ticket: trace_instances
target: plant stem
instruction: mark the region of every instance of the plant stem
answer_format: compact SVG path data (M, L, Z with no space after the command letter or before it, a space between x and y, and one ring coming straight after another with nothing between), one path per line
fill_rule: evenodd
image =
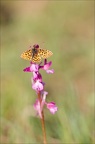
M43 144L47 144L46 137L45 124L44 117L44 113L42 109L41 114L42 116L41 121L42 125L43 137ZM40 92L38 92L38 97L40 104L40 109L41 107L41 100L42 102Z

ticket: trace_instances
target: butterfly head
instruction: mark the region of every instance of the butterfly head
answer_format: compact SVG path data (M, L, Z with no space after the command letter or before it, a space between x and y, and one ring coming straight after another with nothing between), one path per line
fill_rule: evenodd
M33 45L33 48L39 48L39 46L40 45L37 44Z

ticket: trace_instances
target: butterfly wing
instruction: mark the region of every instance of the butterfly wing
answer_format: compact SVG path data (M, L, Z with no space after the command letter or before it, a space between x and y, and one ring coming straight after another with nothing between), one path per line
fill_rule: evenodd
M32 49L30 49L26 51L21 54L21 58L26 59L24 60L28 60L34 62L40 62L41 60L41 55L40 57L39 53L35 54L34 55L32 58L33 52L32 54Z
M33 57L32 49L30 49L26 51L21 54L21 58L25 59L26 60L27 60L38 63L39 62L41 61L41 57L44 59L50 57L53 53L50 51L45 49L41 49L39 48L37 52L38 53L33 54L35 55Z
M37 63L41 61L41 57L38 52L37 55L36 53L32 59L32 62L36 62Z
M26 51L21 54L21 58L25 59L26 60L30 60L31 62L32 58L32 49L30 49Z
M50 51L46 49L41 49L39 48L38 52L43 59L50 57L53 53Z

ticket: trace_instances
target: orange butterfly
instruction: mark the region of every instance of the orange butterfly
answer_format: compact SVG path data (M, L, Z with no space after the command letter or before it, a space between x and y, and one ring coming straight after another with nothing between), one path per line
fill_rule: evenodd
M24 60L29 60L33 62L36 62L37 63L41 61L41 58L45 59L49 57L53 54L52 52L46 49L43 49L39 48L39 46L38 45L34 45L33 48L30 49L26 51L21 54L21 58L26 59Z

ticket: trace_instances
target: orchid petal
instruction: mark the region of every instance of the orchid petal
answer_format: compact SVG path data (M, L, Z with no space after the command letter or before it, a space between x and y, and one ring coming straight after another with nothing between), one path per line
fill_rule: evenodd
M54 70L52 69L50 70L46 70L47 73L49 74L49 73L53 74L54 72Z
M42 91L43 89L43 84L38 81L36 81L32 86L33 89L37 91Z
M51 103L47 103L47 107L52 114L56 114L55 113L58 109L54 102L49 102Z
M25 67L27 68L23 69L24 72L31 72L30 67Z

